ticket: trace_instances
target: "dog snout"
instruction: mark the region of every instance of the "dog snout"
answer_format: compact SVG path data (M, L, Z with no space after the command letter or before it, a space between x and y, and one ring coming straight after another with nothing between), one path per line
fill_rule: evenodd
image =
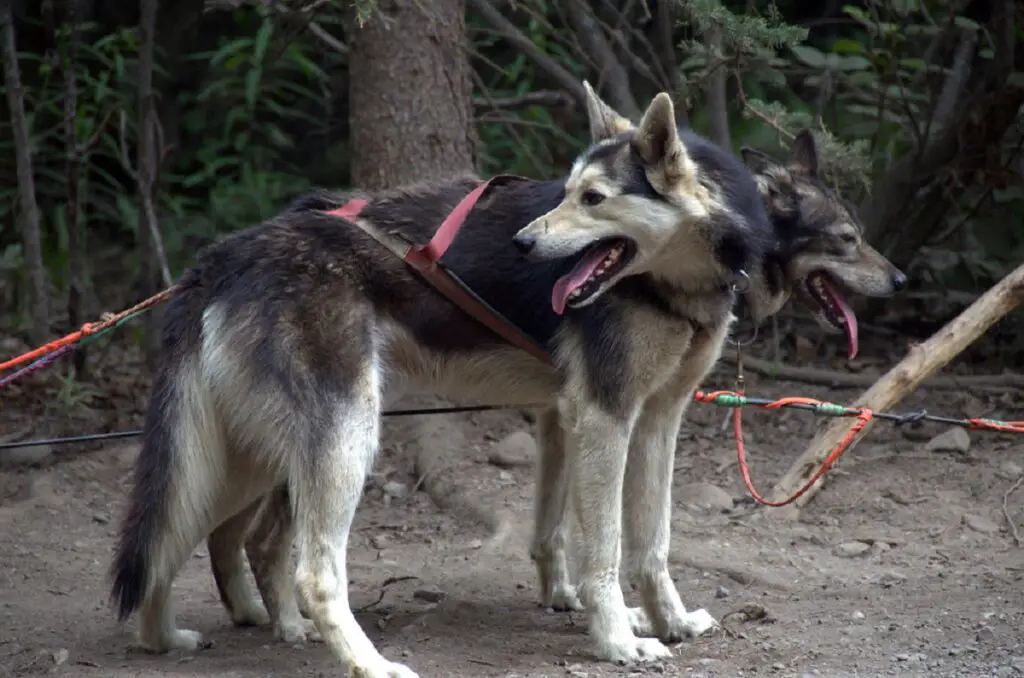
M535 247L537 240L536 236L532 234L520 232L513 237L513 244L521 254L528 255Z
M903 290L906 286L907 282L907 278L905 274L897 270L892 276L892 284L895 292L899 292Z

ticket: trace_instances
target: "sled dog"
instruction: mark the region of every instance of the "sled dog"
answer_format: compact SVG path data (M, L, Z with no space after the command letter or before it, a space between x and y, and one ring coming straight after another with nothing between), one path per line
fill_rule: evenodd
M155 652L197 647L200 634L177 628L169 599L171 581L196 545L207 537L223 597L236 622L276 619L281 635L306 633L292 587L291 544L298 546L294 581L319 634L353 676L412 678L413 670L381 657L349 611L346 551L350 525L378 445L381 410L405 393L419 390L484 401L501 382L509 402L549 402L538 418L541 444L533 553L546 597L561 578L560 543L566 511L572 509L581 539L579 595L599 658L631 662L670 654L662 642L701 633L715 623L704 610L686 611L667 571L670 483L677 430L692 392L718 359L731 325L738 289L755 322L778 310L789 292L770 272L779 254L762 187L737 159L694 134L678 130L670 97L658 94L636 126L613 111L587 87L592 146L577 159L566 181L519 180L493 184L469 216L443 260L471 289L549 352L550 365L511 345L427 285L372 234L386 231L422 243L477 183L468 176L367 195L356 225L329 213L353 196L322 192L311 194L272 220L226 237L199 254L197 264L183 275L165 316L162 357L148 407L134 481L111 572L120 619L139 611L141 644ZM253 520L276 530L265 542L265 613L244 587L243 545ZM620 547L643 596L643 613L629 613L619 585Z

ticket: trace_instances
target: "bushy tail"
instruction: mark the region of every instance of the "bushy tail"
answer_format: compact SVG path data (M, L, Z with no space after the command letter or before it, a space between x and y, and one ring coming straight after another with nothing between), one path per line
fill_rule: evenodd
M143 443L135 464L134 483L130 496L128 509L122 523L116 552L110 571L112 581L111 598L118 611L118 619L123 621L141 606L148 592L153 556L162 537L161 524L164 520L174 465L173 451L174 429L181 414L172 379L167 370L162 370L155 382L146 417Z

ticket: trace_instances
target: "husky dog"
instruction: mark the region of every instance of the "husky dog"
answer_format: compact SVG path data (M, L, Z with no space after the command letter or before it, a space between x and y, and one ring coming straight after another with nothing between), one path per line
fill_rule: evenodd
M774 243L760 271L751 271L752 294L766 314L778 309L793 294L810 309L820 324L830 333L846 329L852 358L859 348L856 318L845 298L845 292L883 298L904 288L906 276L863 240L861 225L854 208L828 188L818 177L818 156L813 135L806 129L795 136L788 159L783 161L746 146L740 151L764 199L774 230ZM223 601L236 624L265 623L267 614L254 599L249 601L237 537L221 538L224 530L216 530L209 540L210 561ZM563 524L555 527L539 525L531 554L537 562L541 581L540 605L558 610L578 610L582 607L568 574ZM291 513L286 486L267 498L268 519L253 519L254 528L245 546L261 595L272 611L278 610L276 598L290 593L283 582L276 588L271 585L267 554L273 552ZM272 613L276 635L289 642L303 641L314 632L291 603L289 616L282 618ZM545 449L561 449L554 421L542 419L538 435ZM654 632L641 607L630 609L631 624L639 636ZM551 467L541 466L541 487L545 493L566 490L567 484L555 486L544 480ZM633 127L596 103L596 112L624 129ZM538 506L564 506L565 498L547 504L538 497ZM239 525L248 520L240 516Z
M856 317L844 295L850 293L873 297L887 297L903 289L907 281L904 274L864 240L856 209L824 184L818 175L818 153L811 131L805 129L795 136L788 159L781 161L753 148L743 147L740 153L755 179L773 225L774 243L766 254L761 268L750 270L750 291L738 300L741 307L753 299L759 305L754 317L760 319L777 312L792 295L810 310L816 320L829 333L846 331L851 359L858 352L858 329ZM531 554L538 566L541 588L540 605L562 611L584 608L569 577L565 547L567 525L550 516L537 515L538 525ZM628 610L636 635L661 635L664 629L652 624L643 607ZM542 485L537 492L566 492L565 484L560 488ZM551 434L541 424L538 435L541 441ZM548 477L541 457L540 482ZM551 443L543 445L543 451L551 450ZM538 510L546 504L538 500Z
M686 612L667 570L670 473L680 419L692 392L718 358L731 324L738 279L761 276L774 239L757 183L735 158L694 134L678 132L670 97L658 95L635 127L601 102L587 85L592 144L565 182L520 181L491 185L443 260L480 296L552 353L553 367L513 347L430 288L369 233L396 231L421 243L476 183L471 177L368 195L357 227L327 213L353 196L314 193L274 219L226 238L199 254L197 265L184 274L166 313L162 356L144 426L144 439L114 561L112 593L122 619L140 610L140 642L151 651L196 648L200 634L176 628L169 601L171 580L195 546L207 536L222 594L236 621L264 622L266 614L244 589L242 551L249 525L265 511L281 526L266 554L265 600L282 636L306 632L294 595L288 561L293 539L299 549L295 580L317 631L353 676L412 678L415 672L380 655L354 619L347 599L346 550L350 525L377 448L382 408L412 389L483 399L500 379L510 402L549 402L539 418L542 446L534 555L545 585L560 581L557 543L568 502L582 534L581 591L599 658L624 662L670 654L658 639L636 637L634 626L668 640L702 632L715 623L705 611ZM618 580L621 541L644 597L644 620L628 613ZM745 295L754 319L776 311L784 296Z
M858 351L858 328L855 315L845 297L845 291L871 297L885 297L902 290L906 283L905 275L863 239L863 228L855 208L822 182L818 172L818 155L813 136L807 129L795 136L787 161L780 161L765 153L745 147L740 150L743 160L751 171L763 196L776 233L776 248L766 261L764 283L773 296L780 287L810 309L818 323L828 332L846 332L851 359Z

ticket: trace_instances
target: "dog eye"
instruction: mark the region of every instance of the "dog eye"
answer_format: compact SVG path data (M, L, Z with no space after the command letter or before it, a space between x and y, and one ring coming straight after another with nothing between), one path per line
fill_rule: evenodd
M582 194L581 199L582 204L589 206L596 206L605 200L605 196L596 190L587 190Z
M840 235L840 239L846 244L855 244L858 242L858 238L856 234L852 233L844 233Z

